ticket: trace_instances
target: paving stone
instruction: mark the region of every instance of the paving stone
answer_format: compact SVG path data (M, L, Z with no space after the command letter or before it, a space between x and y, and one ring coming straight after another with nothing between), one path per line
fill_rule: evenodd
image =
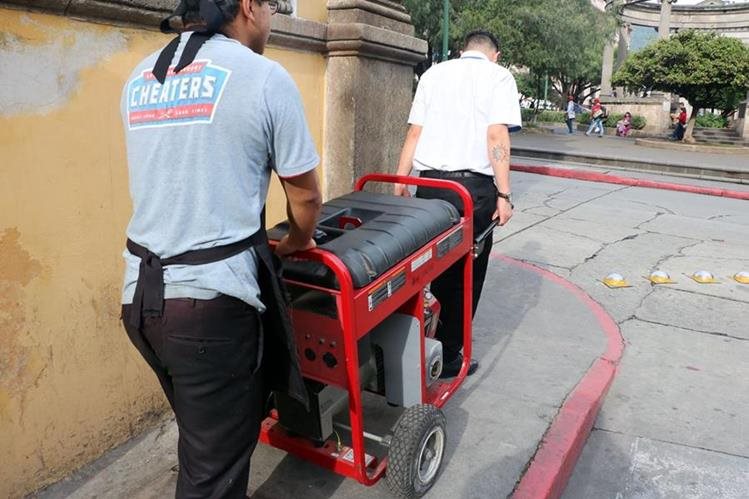
M634 436L594 430L563 496L563 499L596 499L607 498L626 499L697 498L746 499L749 488L749 458L737 456Z
M624 355L616 378L605 401L596 425L602 429L749 457L749 391L747 383L749 379L749 341L704 334L634 320L623 324L622 329L626 343Z

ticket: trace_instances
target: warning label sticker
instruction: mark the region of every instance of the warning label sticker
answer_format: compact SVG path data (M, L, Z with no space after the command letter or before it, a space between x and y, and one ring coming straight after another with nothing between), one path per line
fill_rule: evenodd
M345 450L341 456L341 459L348 462L352 464L354 463L354 454L353 449L349 447L344 447ZM369 467L373 461L374 457L370 455L365 453L365 466Z
M429 248L428 250L411 262L411 272L413 272L430 260L431 260L433 255L432 248Z

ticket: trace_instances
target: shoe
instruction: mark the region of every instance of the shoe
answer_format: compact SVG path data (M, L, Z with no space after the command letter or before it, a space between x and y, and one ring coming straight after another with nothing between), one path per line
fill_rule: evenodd
M444 362L440 378L451 378L457 376L460 370L463 360L463 354L459 354L451 362ZM479 366L479 362L475 359L471 359L467 373L468 377L469 376L475 373Z
M586 136L590 136L590 135L587 131L585 134Z

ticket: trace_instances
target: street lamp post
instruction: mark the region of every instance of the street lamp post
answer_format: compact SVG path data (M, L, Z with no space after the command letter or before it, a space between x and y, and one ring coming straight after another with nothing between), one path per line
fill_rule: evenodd
M448 55L449 15L449 10L450 4L449 0L443 0L443 17L442 36L442 61L446 61L448 59Z

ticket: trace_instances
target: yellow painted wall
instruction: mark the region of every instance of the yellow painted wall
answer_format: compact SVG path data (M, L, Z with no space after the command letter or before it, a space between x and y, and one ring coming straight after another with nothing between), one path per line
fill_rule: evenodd
M317 147L318 154L322 157L324 94L326 60L321 54L307 54L296 51L285 50L269 47L266 51L265 55L281 64L290 72L301 92L307 121L310 126L311 135ZM287 218L283 191L278 180L274 177L269 190L267 210L266 214L268 227ZM320 169L318 170L320 175L325 174Z
M156 32L86 23L61 17L0 9L0 59L6 62L0 73L0 450L0 497L16 497L56 480L145 428L167 408L153 375L130 344L119 321L124 230L130 214L123 134L119 113L119 97L123 83L133 66L144 56L163 45L169 39ZM325 60L321 55L270 49L267 55L282 62L299 84L313 136L321 151ZM269 222L284 218L284 206L276 188L269 204Z
M297 5L297 15L302 18L308 19L320 22L326 22L328 14L327 7L327 0L298 0Z

